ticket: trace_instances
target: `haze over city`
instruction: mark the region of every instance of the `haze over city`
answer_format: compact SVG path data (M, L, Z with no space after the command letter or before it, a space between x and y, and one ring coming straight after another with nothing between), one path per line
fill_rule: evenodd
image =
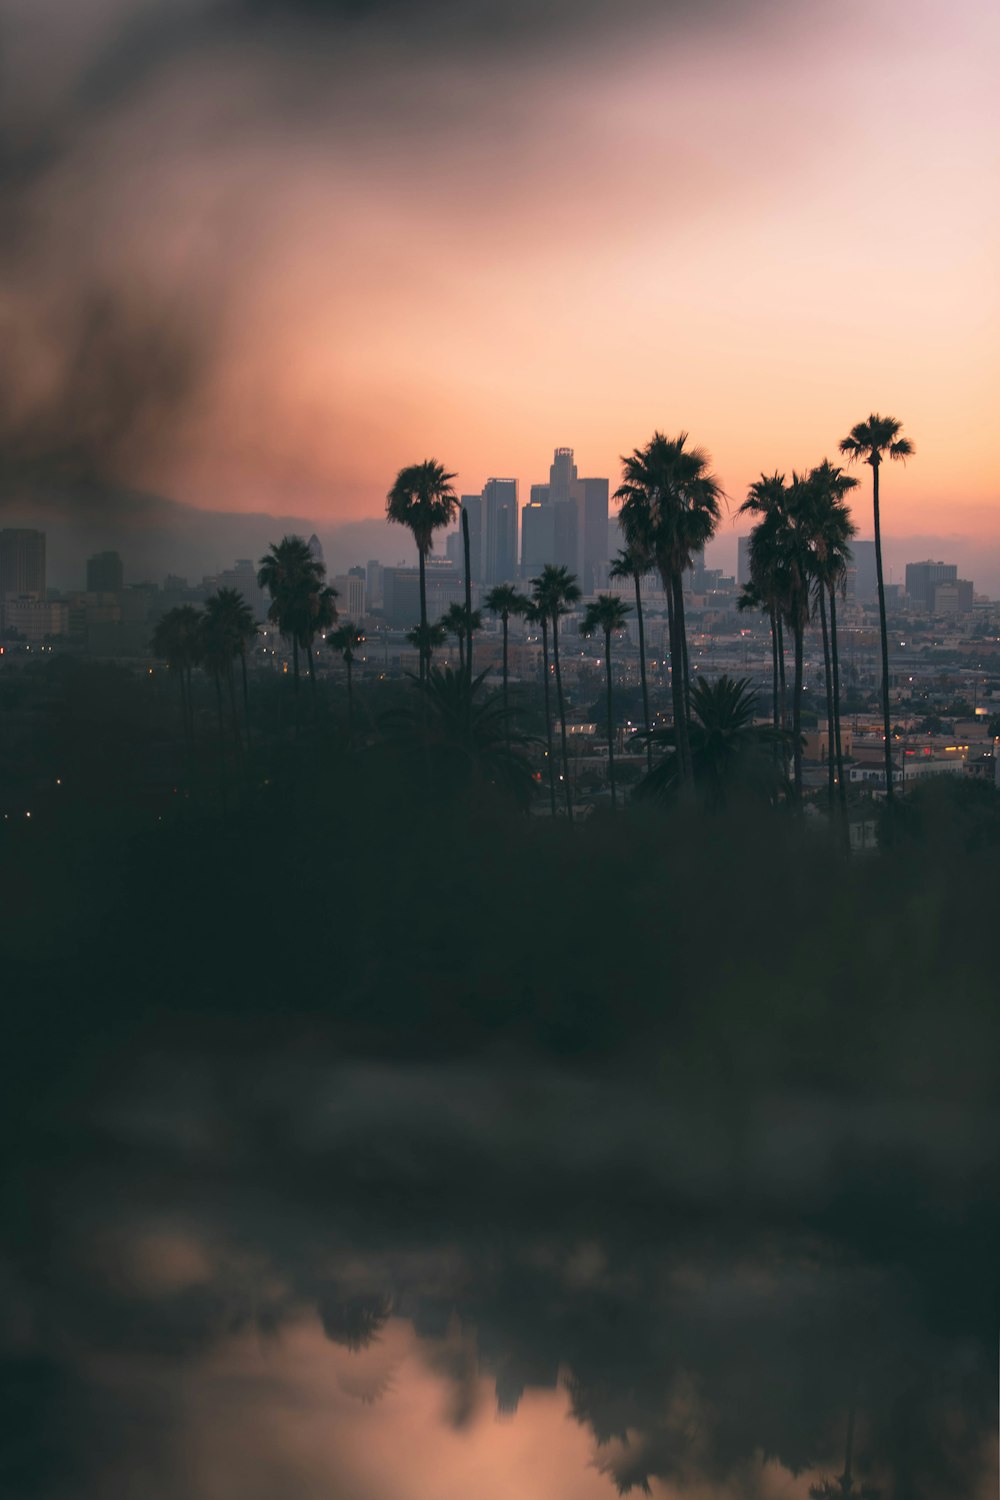
M1000 1137L997 873L1000 866L1000 488L997 465L1000 8L987 0L67 0L0 0L0 1393L0 1500L994 1500L998 1467Z

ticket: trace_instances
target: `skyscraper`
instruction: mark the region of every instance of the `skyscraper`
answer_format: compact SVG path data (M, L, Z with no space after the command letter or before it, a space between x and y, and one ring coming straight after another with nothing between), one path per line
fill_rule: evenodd
M121 593L123 589L123 562L117 551L108 551L91 556L86 561L86 592L91 593Z
M467 512L469 523L470 566L470 578L473 583L482 583L484 575L484 546L483 521L484 495L462 495L461 500L462 508ZM461 543L458 550L459 564L464 570L464 543Z
M933 611L935 607L935 590L938 585L955 583L957 579L957 565L928 560L924 562L906 564L905 579L906 592L913 604L928 611Z
M874 540L854 540L850 544L855 572L855 581L854 594L858 603L871 603L877 599L877 573Z
M521 568L523 576L530 577L554 557L554 521L555 511L548 498L548 486L532 486L532 499L521 509Z
M484 487L482 501L484 516L483 581L490 585L515 580L517 572L517 536L518 514L517 481L513 479L491 478Z
M23 528L7 528L0 531L0 630L5 624L5 603L8 598L31 598L44 601L46 590L46 538L44 532Z
M584 478L576 481L574 488L577 492L579 509L578 520L582 519L581 554L581 583L584 593L588 594L594 591L595 568L608 560L607 544L609 501L609 480L601 478Z

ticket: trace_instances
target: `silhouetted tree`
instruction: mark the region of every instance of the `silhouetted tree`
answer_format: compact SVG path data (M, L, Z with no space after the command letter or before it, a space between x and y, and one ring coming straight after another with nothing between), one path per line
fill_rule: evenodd
M352 673L355 647L365 641L365 636L360 626L346 619L327 637L328 644L341 655L346 667L348 702L348 735L352 733L353 721L353 682Z
M846 438L840 442L839 449L850 461L867 463L872 468L874 531L882 661L882 698L887 808L891 811L894 805L893 770L891 733L888 638L881 544L879 477L881 464L887 458L893 461L904 461L915 452L912 441L900 435L902 423L896 419L872 413L867 420L855 424Z
M325 566L311 552L307 542L299 536L287 535L278 543L272 544L259 564L258 585L268 591L271 601L268 612L268 620L277 626L281 634L291 640L293 649L293 679L296 702L296 725L298 721L298 696L300 679L299 650L303 644L308 651L310 677L315 687L312 646L316 633L335 618L334 591L324 586Z
M532 580L534 600L537 608L547 616L552 628L553 660L555 672L561 737L561 747L565 801L568 819L572 820L572 802L569 771L565 708L560 665L558 632L558 619L568 611L569 607L580 599L581 593L576 577L564 566L547 563L539 577Z
M424 680L429 669L430 655L426 594L426 559L433 546L434 532L447 526L454 518L459 508L459 502L450 482L455 476L432 458L400 470L386 498L387 521L405 526L411 531L418 551L420 618L419 622L420 680Z
M236 657L240 659L245 732L247 748L250 742L249 702L246 651L247 642L253 639L257 631L257 625L250 608L238 590L223 588L206 601L205 609L213 624L213 633L228 646L230 654L226 673L233 720L234 739L239 745L240 735L235 700L234 664Z
M504 704L508 707L508 644L509 620L512 615L525 616L531 605L531 601L524 595L520 593L510 584L501 584L494 587L486 597L485 606L491 613L500 617L502 624L503 645L502 650L502 677Z
M643 549L641 538L637 535L636 540L629 540L625 549L620 550L611 564L609 571L609 579L631 578L634 585L638 635L640 671L643 711L643 727L646 738L647 769L652 770L652 743L648 737L651 726L646 658L644 620L641 592L641 579L652 567L651 554ZM622 521L623 530L626 524Z
M166 661L169 669L177 675L180 687L183 737L189 751L193 749L194 724L191 685L192 668L200 661L201 643L201 611L190 605L182 605L167 611L156 624L151 639L151 649L156 657Z
M581 626L581 633L587 635L593 634L600 630L604 634L607 707L607 732L609 759L609 776L613 807L616 807L616 790L614 756L614 734L613 689L611 658L611 640L613 632L625 628L629 608L617 595L598 595L587 608Z

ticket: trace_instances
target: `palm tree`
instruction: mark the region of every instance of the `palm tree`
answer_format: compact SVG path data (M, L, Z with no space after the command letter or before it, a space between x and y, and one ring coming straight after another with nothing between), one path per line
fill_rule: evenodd
M225 616L217 607L217 598L206 601L206 607L200 618L200 652L201 664L212 679L215 686L219 727L220 745L225 751L225 728L223 706L222 681L228 679L234 731L238 736L238 727L235 715L235 695L232 689L233 675L233 663L237 648L236 643L227 627Z
M293 676L296 699L296 723L298 718L299 668L299 649L304 641L308 643L310 675L315 684L312 659L313 622L330 615L335 591L324 588L325 566L312 554L304 538L287 534L279 543L273 544L259 563L258 586L267 590L271 598L267 619L276 625L283 636L291 639L293 648Z
M453 602L441 619L440 623L448 634L454 634L459 642L460 672L468 676L468 664L471 659L472 641L473 632L482 627L482 617L480 611L469 611L466 605Z
M327 638L327 643L340 654L346 665L348 702L348 737L351 735L353 720L353 690L352 671L354 659L354 649L366 640L361 627L346 619Z
M532 580L535 604L549 619L552 629L553 659L555 671L560 727L564 791L568 818L572 821L572 804L569 774L565 706L562 684L558 635L558 620L582 595L575 575L562 565L547 564L539 577Z
M531 606L531 601L524 595L520 593L510 584L500 584L491 589L485 600L485 606L492 614L501 616L503 639L502 672L503 698L505 708L508 708L508 638L509 620L512 615L524 615Z
M644 552L638 542L629 541L625 549L618 552L609 569L609 579L632 578L634 585L639 647L640 674L644 722L643 726L646 737L647 769L652 770L652 744L648 737L651 726L649 706L643 610L641 592L641 579L651 568L651 559L648 553Z
M851 559L850 540L858 533L844 498L859 483L825 459L809 475L815 508L814 531L815 568L821 601L821 615L825 630L824 592L829 605L828 703L832 713L832 724L828 725L828 749L832 806L835 763L844 840L849 840L841 733L839 659L836 602L838 592L843 593Z
M447 639L447 630L441 622L431 622L425 625L418 625L405 634L407 641L419 651L421 664L426 663L428 671L433 651L442 647Z
M614 733L613 686L611 660L611 639L613 631L624 629L629 608L617 595L605 595L601 594L587 607L581 627L581 634L590 635L599 630L603 631L605 640L606 687L607 703L607 727L609 762L609 776L612 800L612 806L616 808L616 789L614 759Z
M382 723L392 737L408 749L419 742L427 759L430 787L440 794L465 790L475 792L489 785L511 797L526 811L533 793L534 781L531 765L525 752L532 740L512 730L502 699L481 693L488 673L484 672L470 682L464 674L432 667L420 691L426 706L399 709L385 716Z
M430 653L426 598L426 558L432 548L434 532L448 525L459 510L459 502L450 482L455 476L432 458L400 469L386 499L387 518L389 522L404 525L411 531L418 551L420 614L420 680L424 682L430 665Z
M725 674L714 683L700 677L691 694L692 713L691 736L693 781L712 811L724 807L730 788L738 777L745 787L774 801L781 781L770 749L776 744L785 744L790 737L786 730L754 723L756 697L748 679L731 679ZM681 789L685 781L679 758L677 725L652 732L654 741L675 752L665 757L636 789L636 797L666 800Z
M855 424L848 435L839 443L839 451L848 457L849 462L865 462L872 468L875 553L880 623L882 662L882 697L887 807L892 811L894 796L890 712L888 639L881 545L879 486L880 466L887 456L892 461L903 461L914 453L914 446L910 440L900 435L902 423L896 419L872 413L867 420Z
M769 555L763 537L751 533L750 550L751 582L770 618L772 631L772 654L778 687L777 696L780 701L780 725L785 728L787 719L783 626L782 585L786 582L781 576L777 557ZM785 477L776 472L770 476L763 475L749 486L747 496L736 515L750 514L764 517L775 510L783 511L787 498Z
M193 748L194 731L191 686L191 671L200 659L200 630L201 612L190 604L169 609L157 622L151 640L151 648L155 656L167 662L169 670L177 674L181 692L182 729L185 743L190 752Z
M541 630L543 651L542 672L546 734L546 746L550 807L552 818L556 816L555 772L554 768L555 764L552 735L552 719L550 703L548 637L549 613L532 599L523 613L529 623L538 624Z
M661 577L668 602L668 622L671 644L671 683L682 773L687 780L692 773L687 729L690 689L682 580L696 552L702 550L715 533L721 514L722 489L717 479L709 472L709 457L703 449L687 447L688 434L683 432L673 440L656 431L645 447L622 459L624 477L615 497L622 501L622 525L628 539L645 540Z
M245 734L248 749L250 741L249 705L246 648L257 632L257 624L249 607L240 593L234 589L222 588L206 601L206 612L213 617L216 631L231 647L231 656L227 673L235 740L239 745L240 737L235 702L235 688L232 669L235 658L240 657Z

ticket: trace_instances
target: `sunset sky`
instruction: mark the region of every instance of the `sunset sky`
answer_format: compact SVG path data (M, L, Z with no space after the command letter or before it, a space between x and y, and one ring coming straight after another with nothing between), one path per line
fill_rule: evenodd
M575 446L582 471L618 477L617 456L660 429L691 432L736 500L759 471L815 464L871 409L900 416L918 455L887 487L888 531L962 535L996 547L1000 530L995 434L1000 321L997 314L1000 12L993 0L824 0L805 6L785 0L459 3L453 0L0 0L0 334L0 433L7 496L83 482L141 487L202 508L314 516L327 525L378 516L397 467L433 454L459 473L459 490L477 490L491 474L543 479L555 444Z

